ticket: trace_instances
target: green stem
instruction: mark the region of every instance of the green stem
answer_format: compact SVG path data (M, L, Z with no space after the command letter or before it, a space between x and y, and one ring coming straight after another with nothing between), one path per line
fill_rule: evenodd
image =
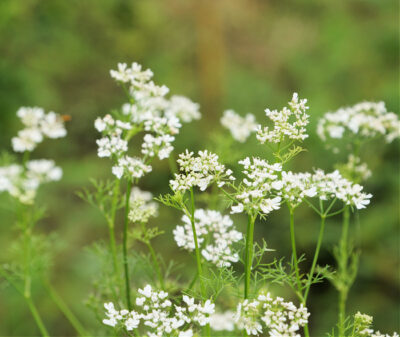
M319 234L317 244L315 251L311 269L310 271L308 280L304 296L304 304L305 304L309 293L312 282L312 278L314 274L319 254L321 245L322 243L325 225L325 215L324 215L322 216L321 217L321 221Z
M128 216L130 208L130 197L132 185L132 181L128 179L127 185L125 205L124 227L123 230L123 259L125 279L126 294L127 304L128 310L131 310L130 289L129 272L129 270L127 249L128 229Z
M152 246L149 242L146 242L146 244L149 250L152 257L153 263L156 270L160 285L163 290L165 290L165 285L163 275L162 275L160 266L155 252Z
M199 277L202 296L205 297L205 292L202 275L203 276L202 270L201 257L199 246L198 243L196 228L195 225L195 216L194 218L195 208L193 191L192 187L190 191L191 199L191 222L194 240L195 248L195 252L197 267L197 272Z
M73 327L78 332L79 336L89 336L89 335L85 330L77 318L72 312L65 302L63 300L57 293L48 280L43 280L43 282L45 286L48 291L50 296L56 304L60 310L68 320Z
M118 278L120 277L118 261L117 256L117 251L115 235L115 223L116 213L118 201L119 189L120 183L118 179L117 179L115 183L113 194L114 194L111 211L111 215L109 223L109 229L110 245L113 261L113 265L115 273Z
M25 225L24 232L24 265L25 263L24 270L24 296L26 297L30 297L31 295L31 262L30 264L31 258L31 229L29 223L28 223L24 221L24 227Z
M316 249L315 251L311 269L309 275L305 291L303 298L303 305L306 306L306 303L312 282L312 278L314 274L322 242L324 232L325 224L325 218L326 218L325 214L321 216L320 232L319 233ZM305 337L309 337L310 335L307 323L304 327L304 331ZM321 206L321 212L323 211L322 204Z
M298 291L299 295L302 295L302 288L300 276L298 261L297 255L295 238L294 223L294 212L293 208L289 207L290 215L290 235L291 239L292 251L295 269L297 283Z
M348 237L349 221L350 215L349 208L350 207L346 206L343 213L342 231L342 235L340 241L339 248L340 246L338 269L339 277L343 280L342 285L339 289L339 301L338 305L339 309L339 326L339 335L344 334L345 326L346 305L348 289L345 283L347 279L348 253Z
M43 337L49 337L49 334L46 328L34 303L31 297L30 296L28 297L24 296L25 299L37 325Z
M245 262L245 280L244 297L246 300L249 296L250 289L251 273L253 258L253 253L254 245L253 247L254 233L254 229L255 217L250 214L248 214L248 219L246 239Z
M203 299L206 297L206 290L204 284L203 278L203 274L201 260L201 256L199 247L198 242L196 229L195 224L195 204L194 199L193 188L190 189L191 203L191 222L194 240L195 246L195 251L197 267L197 271L200 283L200 286ZM205 334L206 336L210 336L210 326L208 323L204 328Z
M49 335L37 310L30 296L28 297L25 296L24 292L12 278L4 269L0 267L0 275L2 275L16 290L19 293L23 296L27 303L36 323L40 330L42 335L46 337L49 336Z

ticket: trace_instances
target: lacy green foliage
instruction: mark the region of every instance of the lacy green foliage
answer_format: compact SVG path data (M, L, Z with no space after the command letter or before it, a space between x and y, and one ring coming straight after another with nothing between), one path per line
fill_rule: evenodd
M344 263L348 264L344 266L339 263L338 267L339 271L345 269L347 273L343 273L337 272L333 273L328 270L319 270L335 287L338 291L348 291L351 287L355 281L358 271L359 262L361 253L359 250L355 252L350 248L348 251L349 260ZM338 246L335 246L333 251L336 261L340 261L340 251Z
M139 224L139 225L130 230L128 234L131 239L135 241L136 240L143 243L148 244L149 244L151 240L165 233L161 229L160 231L158 227L149 227L143 224Z
M90 179L93 187L92 191L88 188L84 188L76 193L80 198L99 210L106 220L108 224L113 224L114 220L113 216L115 216L115 211L122 208L124 204L124 202L118 192L119 188L118 181L114 180L100 181L102 180Z

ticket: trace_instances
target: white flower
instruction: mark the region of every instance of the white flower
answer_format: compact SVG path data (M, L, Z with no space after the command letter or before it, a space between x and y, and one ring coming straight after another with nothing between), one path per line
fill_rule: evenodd
M112 173L119 179L121 179L123 175L130 179L136 178L140 178L152 170L151 166L145 164L142 159L128 156L124 156L118 160L117 165L113 166Z
M343 138L345 134L365 139L369 139L381 136L389 143L400 136L400 122L398 116L392 112L387 112L384 102L362 102L350 107L341 108L334 112L328 112L319 120L317 132L321 139L325 141L329 138L334 138L338 139Z
M183 331L179 332L179 333L178 337L192 337L193 335L193 331L190 329L186 331Z
M194 299L184 295L183 300L184 306L173 305L168 298L168 293L154 290L150 285L146 285L143 289L138 289L138 293L144 296L136 298L136 309L131 311L125 310L117 311L112 303L105 304L107 318L103 320L103 324L115 327L122 327L127 331L132 331L138 329L145 331L147 336L161 337L170 335L186 337L194 336L193 329L204 326L210 322L210 316L214 314L214 305L209 299L203 304L197 304ZM185 324L185 329L182 328Z
M356 182L360 182L368 179L372 174L370 170L368 168L367 164L361 162L361 158L357 157L352 154L348 155L348 159L347 163L339 165L337 165L337 167L341 174L346 178L352 181Z
M188 123L192 121L192 120L196 120L200 119L201 115L199 111L199 104L193 102L186 97L183 96L173 95L170 100L169 105L165 112L166 116L174 116L183 122Z
M128 144L126 140L122 139L118 136L112 136L110 137L104 137L100 139L96 140L96 142L98 146L98 156L101 157L111 157L112 155L119 156L127 152L128 148Z
M233 331L235 327L235 321L234 323L235 313L231 311L227 311L222 313L215 312L210 318L210 326L213 330L218 331Z
M233 214L238 213L242 213L244 210L244 208L243 204L240 203L235 206L232 206L231 208L231 212L229 213Z
M63 120L60 115L53 112L45 114L43 108L33 107L34 108L26 107L22 107L17 111L17 115L26 128L19 131L17 137L12 137L12 144L14 152L23 152L28 151L30 152L34 150L38 144L42 142L44 137L53 138L60 138L66 136L66 131Z
M232 249L232 245L242 239L242 234L234 229L232 220L228 216L224 216L217 211L209 210L197 209L194 214L195 220L195 227L199 245L205 241L209 242L201 249L201 253L204 258L219 267L225 266L229 266L233 263L238 262L239 258L238 253ZM175 240L178 246L190 251L195 249L192 226L189 218L186 215L181 218L185 225L176 227L173 232Z
M40 122L40 124L41 132L46 136L50 138L60 138L65 137L67 133L62 118L57 114L51 111L47 114L44 117Z
M236 312L235 321L239 329L245 329L248 335L258 335L263 332L263 323L270 337L299 337L298 331L308 323L309 312L302 304L298 309L292 302L284 302L283 298L279 297L274 298L268 293L259 295L256 300L245 300L239 304Z
M23 124L28 128L37 128L44 115L44 111L42 108L36 107L22 107L17 111L17 115L20 119Z
M176 192L180 191L183 192L189 190L193 187L197 186L203 191L213 182L221 183L219 182L234 180L230 170L226 171L225 166L219 163L217 155L209 152L207 150L198 152L198 156L194 157L192 152L187 151L179 155L178 163L180 167L180 174L175 174L175 179L170 181L171 189Z
M273 129L259 125L257 127L257 138L262 144L266 142L279 143L283 141L286 138L294 140L301 141L308 137L305 127L307 126L309 116L305 111L309 108L306 106L307 100L305 99L299 99L297 93L294 93L291 102L288 103L289 107L284 107L281 111L265 109L266 115L273 123ZM289 121L294 118L293 122Z
M240 142L245 142L252 132L255 132L257 126L254 115L248 114L244 117L242 117L232 110L227 110L223 112L223 116L221 119L221 124L230 131L234 139Z
M270 164L266 161L256 157L250 158L248 157L238 162L244 167L243 172L245 176L235 195L235 199L237 199L237 204L232 205L231 209L231 213L239 213L245 211L243 210L261 212L266 215L280 207L280 198L278 195L278 190L281 184L279 181L279 171L280 173L283 167L279 164Z
M12 138L12 142L13 150L16 152L23 152L27 151L31 152L35 149L37 144L41 142L43 138L42 134L39 129L33 128L28 128L22 130L18 132L18 136Z
M267 214L271 212L280 208L281 197L276 197L275 198L269 199L265 199L261 202L260 207L264 214Z
M25 167L15 164L10 165L8 166L0 167L0 192L4 191L9 193L13 197L25 204L33 204L37 191L41 184L53 181L60 180L62 175L62 169L54 165L54 161L41 159L43 160L38 160L28 161Z

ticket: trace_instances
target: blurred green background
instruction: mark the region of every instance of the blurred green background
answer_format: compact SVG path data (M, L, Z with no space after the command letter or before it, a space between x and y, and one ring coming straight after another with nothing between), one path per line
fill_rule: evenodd
M218 125L223 109L231 108L242 114L252 111L262 123L265 107L280 108L289 100L294 91L309 99L311 121L309 127L310 138L304 143L308 151L300 155L292 165L293 170L310 170L316 166L330 171L336 162L343 161L347 154L335 155L327 151L316 136L316 122L324 112L365 100L384 100L389 111L399 112L398 65L399 61L398 2L387 0L357 0L339 1L317 0L201 0L0 0L0 147L11 152L10 139L21 127L15 115L19 106L37 106L71 116L66 139L42 143L34 154L36 158L54 158L64 171L63 182L44 186L38 200L47 206L47 216L38 227L38 231L58 234L53 243L57 250L52 277L54 285L86 325L96 331L100 325L84 303L98 274L99 267L85 249L96 240L107 240L107 227L99 214L75 195L76 191L89 184L89 177L111 177L109 162L96 157L94 119L123 104L125 96L109 76L109 70L116 67L117 62L138 62L154 71L156 82L167 85L173 94L182 94L201 104L202 120L184 127L176 142L176 153L189 149L215 148L213 140L217 135L230 136ZM376 329L387 332L400 331L399 246L399 163L398 142L388 145L377 142L365 148L363 156L374 173L365 188L374 195L371 206L360 212L360 228L354 232L362 252L359 275L349 299L349 313L360 311L374 316ZM3 283L0 288L0 336L32 336L38 333L22 297ZM336 293L326 281L313 289L310 303L312 336L323 336L336 323ZM277 249L271 256L290 256L288 215L282 211L272 215L266 222L257 224L256 238L265 238L271 248ZM167 232L155 245L167 259L173 257L182 263L191 260L174 246L171 230L179 221L178 213L161 205L161 215L156 223ZM73 335L74 331L54 306L42 288L35 286L33 295L51 333L55 335ZM297 229L299 251L311 255L316 239L319 221L304 207L299 213ZM156 162L152 173L143 179L140 186L157 194L167 192L168 162ZM12 212L0 208L0 248L4 259L15 234ZM330 219L319 264L333 263L331 252L340 232L340 219ZM264 151L253 139L244 145L236 145L235 158ZM245 220L237 216L238 227L243 228ZM0 202L5 204L6 196L1 194ZM228 163L234 156L225 156Z

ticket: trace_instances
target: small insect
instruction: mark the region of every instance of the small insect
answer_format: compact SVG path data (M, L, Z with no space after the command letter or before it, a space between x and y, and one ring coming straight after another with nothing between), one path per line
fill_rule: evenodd
M71 115L61 115L61 119L65 122L67 122L71 121L72 118Z

